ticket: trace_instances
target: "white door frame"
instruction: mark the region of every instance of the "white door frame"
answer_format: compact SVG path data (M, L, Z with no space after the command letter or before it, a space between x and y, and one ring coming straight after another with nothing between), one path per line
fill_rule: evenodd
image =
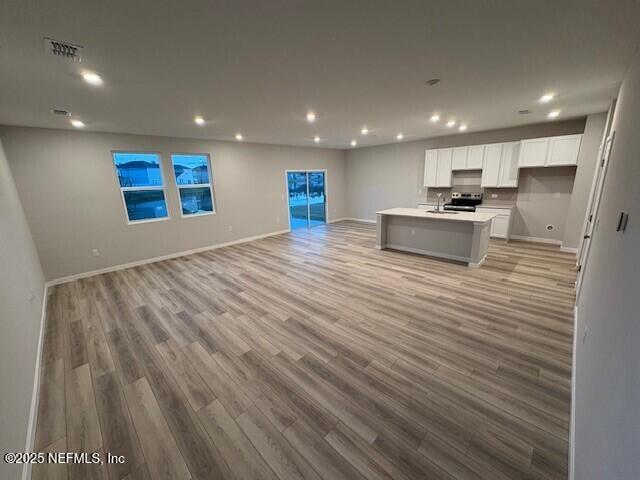
M309 223L310 215L309 190L308 173L320 172L324 173L325 213L325 224L329 224L328 211L329 213L328 176L327 169L285 169L284 175L285 183L285 195L287 199L287 209L288 231L291 231L289 196L288 183L288 173L307 173L307 209L308 213L307 217ZM308 223L308 228L311 228Z

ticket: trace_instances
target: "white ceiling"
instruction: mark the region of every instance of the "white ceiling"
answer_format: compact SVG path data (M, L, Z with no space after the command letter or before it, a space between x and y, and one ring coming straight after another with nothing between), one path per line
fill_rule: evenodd
M66 108L86 123L89 130L231 140L241 131L246 141L311 146L316 133L323 139L319 146L347 148L352 137L362 146L394 142L399 131L409 140L458 132L428 121L433 111L469 124L468 132L544 121L551 108L561 109L560 120L606 110L640 41L640 2L636 0L482 0L314 0L146 0L2 0L0 10L0 124L71 128L66 118L52 116L50 108ZM84 45L84 63L74 64L44 54L42 37L46 36ZM104 86L97 88L84 83L79 74L82 69L94 70L104 78ZM537 98L547 90L558 93L552 105L539 105ZM304 118L309 109L316 111L319 119L311 126ZM197 113L207 118L207 125L199 127L192 122ZM443 79L437 87L428 87L425 80L436 77ZM372 131L366 138L358 133L364 124ZM532 109L531 115L518 115L518 109Z

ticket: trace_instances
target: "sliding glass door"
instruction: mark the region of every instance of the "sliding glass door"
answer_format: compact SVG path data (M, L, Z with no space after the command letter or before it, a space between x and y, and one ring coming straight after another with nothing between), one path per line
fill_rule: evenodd
M326 176L324 171L287 171L287 178L290 226L291 230L300 228L309 228L326 223L326 197L325 184Z

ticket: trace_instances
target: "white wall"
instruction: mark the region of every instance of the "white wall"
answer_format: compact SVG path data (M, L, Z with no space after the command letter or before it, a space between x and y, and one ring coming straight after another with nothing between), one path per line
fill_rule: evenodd
M588 115L578 158L578 165L575 176L570 203L568 208L563 238L563 247L577 248L583 235L583 229L587 206L597 162L597 153L602 140L606 122L607 113Z
M197 140L176 138L14 127L1 127L0 132L41 260L46 277L52 279L173 253L287 229L287 210L285 169L327 169L328 217L334 219L346 216L344 151L339 150ZM170 220L128 226L111 158L111 150L150 151L161 152ZM193 218L181 218L178 198L172 175L169 156L171 152L207 153L211 155L217 214ZM102 255L94 258L90 251L97 247Z
M637 277L640 270L640 136L637 129L640 124L640 54L638 54L626 76L621 89L612 126L615 136L599 214L599 223L593 236L591 250L578 303L575 408L575 480L637 480L640 470L640 282ZM615 232L620 211L629 212L629 222L625 233Z
M520 169L514 216L511 234L538 239L553 240L559 242L563 239L565 232L565 225L571 200L576 171L576 167L544 167L540 168L528 168ZM554 229L550 231L546 229L547 225L552 225Z
M44 292L44 277L30 232L18 196L13 178L0 140L0 453L24 451L34 382L34 377ZM0 461L0 479L19 478L21 467Z

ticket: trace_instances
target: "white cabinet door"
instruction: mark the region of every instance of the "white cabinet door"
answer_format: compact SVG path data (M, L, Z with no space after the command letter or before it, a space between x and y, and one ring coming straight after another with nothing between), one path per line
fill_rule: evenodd
M519 161L519 167L538 167L545 166L549 143L549 138L539 138L537 139L529 139L521 141Z
M477 145L468 147L468 152L467 156L466 169L483 169L483 164L485 145Z
M467 169L467 161L468 147L458 147L453 149L452 160L452 170L463 170Z
M564 136L550 137L549 149L546 166L577 165L578 159L578 154L582 137L582 135L568 135Z
M509 221L509 215L499 215L493 218L490 233L491 237L503 238L507 238Z
M510 142L503 145L499 178L499 187L517 187L519 170L518 161L519 163L519 156L520 142Z
M437 174L438 154L438 150L425 150L425 159L424 182L424 186L429 187L437 187Z
M484 160L482 169L481 186L484 187L499 187L499 182L500 168L503 146L503 144L491 144L485 146Z
M436 183L437 187L451 187L452 181L452 156L453 152L451 148L447 148L445 149L439 149L438 152L437 179Z

